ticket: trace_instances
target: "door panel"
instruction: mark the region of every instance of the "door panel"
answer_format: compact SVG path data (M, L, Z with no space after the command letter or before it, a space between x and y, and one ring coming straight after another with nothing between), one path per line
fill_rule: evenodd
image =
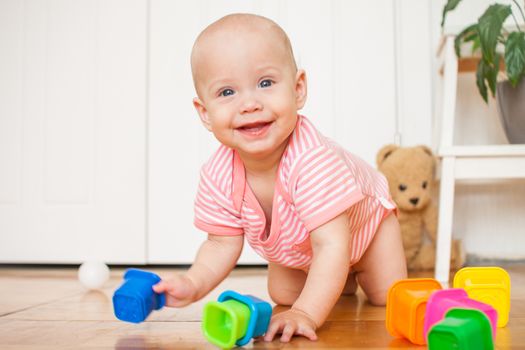
M146 46L147 4L145 0L125 1L10 1L0 1L0 73L0 137L1 141L0 164L0 262L75 263L88 259L99 259L111 263L145 263L145 202Z

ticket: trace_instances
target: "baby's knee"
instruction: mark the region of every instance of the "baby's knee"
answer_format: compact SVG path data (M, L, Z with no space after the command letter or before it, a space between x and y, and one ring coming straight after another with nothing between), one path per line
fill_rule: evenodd
M288 268L274 264L269 264L268 288L269 294L271 298L276 304L288 306L293 305L299 296L304 286L306 279L306 274L302 271Z
M270 285L269 288L269 293L270 297L274 303L285 306L289 306L293 305L299 296L300 293L298 293L295 291L288 290L284 288Z
M385 290L381 290L383 291L379 291L372 293L367 294L367 296L369 303L375 306L384 306L386 305L387 295L387 291Z
M364 289L365 293L370 304L377 306L382 306L386 305L388 291L393 284L400 280L406 279L407 277L406 269L399 269L395 271L390 271L390 275L382 276L380 283L367 283ZM368 279L367 282L371 282Z

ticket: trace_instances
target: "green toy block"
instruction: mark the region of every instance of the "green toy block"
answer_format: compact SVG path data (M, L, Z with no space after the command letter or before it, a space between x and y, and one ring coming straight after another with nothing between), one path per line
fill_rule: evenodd
M236 341L244 336L247 330L250 317L250 310L248 306L243 303L236 300L231 299L223 302L210 302L205 305L203 316L203 330L205 337L213 343L224 349L229 349L235 346Z
M494 347L490 322L486 315L482 312L476 309L462 309L458 308L449 310L443 320L433 326L428 334L428 350L446 350L450 349L467 350L493 350Z

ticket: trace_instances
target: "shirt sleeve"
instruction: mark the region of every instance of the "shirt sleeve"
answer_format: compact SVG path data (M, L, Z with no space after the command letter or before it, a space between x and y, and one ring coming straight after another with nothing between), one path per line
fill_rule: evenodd
M290 176L289 191L297 212L307 229L311 231L331 220L365 197L349 167L345 161L343 156L331 148L324 145L310 150L298 157L297 162L293 165Z
M222 235L240 235L244 233L241 223L240 214L235 211L231 198L221 192L218 188L205 172L201 170L201 175L198 189L194 205L194 225L199 229L211 234Z

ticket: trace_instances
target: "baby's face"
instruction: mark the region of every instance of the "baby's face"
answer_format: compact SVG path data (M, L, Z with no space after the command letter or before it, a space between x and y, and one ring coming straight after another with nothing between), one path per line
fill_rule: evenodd
M304 104L306 96L306 82L304 72L296 70L291 53L280 38L271 33L251 29L243 32L227 30L214 33L200 42L193 62L195 83L199 98L194 99L194 104L204 124L222 144L237 150L243 156L255 158L264 157L285 146L285 142L295 127L298 111Z

